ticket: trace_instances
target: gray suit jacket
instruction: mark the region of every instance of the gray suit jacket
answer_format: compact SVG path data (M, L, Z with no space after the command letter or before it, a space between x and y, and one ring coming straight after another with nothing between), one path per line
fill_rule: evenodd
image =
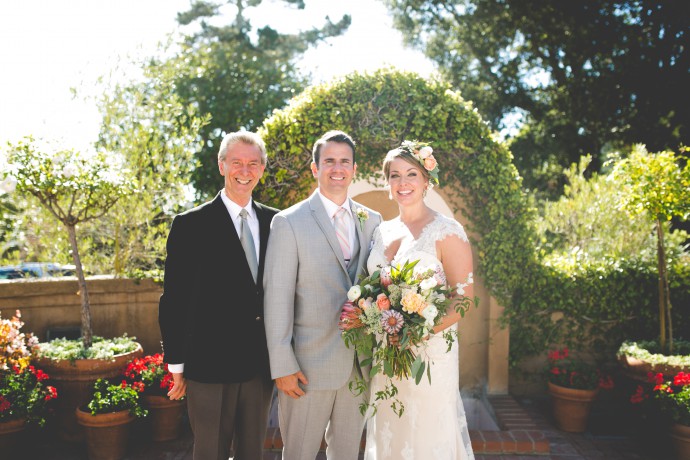
M272 221L264 270L264 304L265 324L272 378L276 378L302 371L309 381L308 389L330 390L342 387L350 377L355 352L344 345L338 325L342 305L347 299L347 291L352 286L331 219L327 214L317 190L311 197L277 214ZM356 270L361 273L368 257L374 230L381 222L381 214L348 199L354 217L357 208L364 208L369 214L363 229L355 216L355 225L360 247Z

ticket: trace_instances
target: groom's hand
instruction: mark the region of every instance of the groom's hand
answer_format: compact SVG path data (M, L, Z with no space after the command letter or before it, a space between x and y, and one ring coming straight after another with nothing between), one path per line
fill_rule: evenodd
M186 381L184 377L183 373L172 373L173 379L173 386L167 394L171 400L178 400L185 396L186 392Z
M297 399L305 394L305 393L299 385L300 382L304 385L308 384L308 381L305 375L300 370L294 374L276 378L276 385L278 389L288 396L294 399Z

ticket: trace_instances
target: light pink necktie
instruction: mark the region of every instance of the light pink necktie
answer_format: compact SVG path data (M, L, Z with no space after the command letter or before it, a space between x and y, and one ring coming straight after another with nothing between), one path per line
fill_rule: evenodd
M349 263L351 256L351 252L349 240L348 212L341 206L334 215L334 219L336 234L346 263Z

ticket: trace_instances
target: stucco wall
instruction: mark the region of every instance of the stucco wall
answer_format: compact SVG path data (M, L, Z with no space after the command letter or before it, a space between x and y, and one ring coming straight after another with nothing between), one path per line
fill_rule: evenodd
M93 334L106 337L120 336L124 333L137 338L147 354L161 352L160 335L157 318L158 310L158 300L163 290L150 280L137 281L100 276L87 279L91 308ZM47 331L62 328L79 328L81 303L76 277L66 277L46 280L31 279L16 281L0 280L0 310L3 318L10 318L16 309L20 309L25 326L21 331L34 333L42 341L46 341Z

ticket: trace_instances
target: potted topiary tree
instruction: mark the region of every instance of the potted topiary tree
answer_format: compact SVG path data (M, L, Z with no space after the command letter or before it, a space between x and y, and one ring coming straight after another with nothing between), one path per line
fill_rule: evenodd
M101 217L125 194L133 192L135 187L116 154L97 153L87 154L72 149L37 141L29 137L14 144L9 144L6 167L2 177L7 191L9 183L20 193L33 197L63 225L68 235L76 271L81 299L81 340L58 339L41 344L38 354L39 366L49 373L61 396L56 413L61 419L59 427L63 439L71 440L80 439L81 435L74 417L75 408L84 403L87 390L96 379L114 377L122 373L126 364L134 357L143 354L140 345L127 336L108 340L93 336L89 295L80 256L76 227L81 223Z
M680 167L680 161L672 150L649 154L643 146L637 145L627 158L614 160L611 177L622 184L619 197L621 207L632 214L644 214L655 226L657 242L659 343L659 351L664 355L674 355L672 312L668 276L666 252L664 241L665 227L672 218L687 219L690 214L690 164L686 163L684 167ZM638 367L647 371L651 368L657 370L653 363L644 363L640 354L649 350L644 350L634 355L630 352L639 348L639 344L625 342L619 350L619 358L629 370ZM685 368L670 367L664 361L662 372L673 373Z

